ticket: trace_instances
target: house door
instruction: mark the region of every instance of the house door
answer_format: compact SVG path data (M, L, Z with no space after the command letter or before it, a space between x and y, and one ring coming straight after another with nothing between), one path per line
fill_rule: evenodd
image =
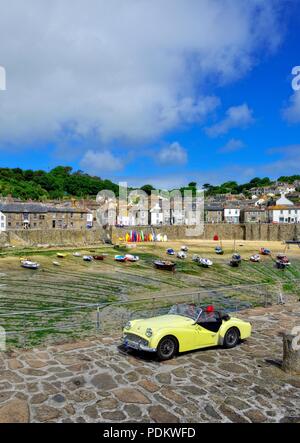
M55 228L56 226L56 222L54 219L52 222L52 228Z

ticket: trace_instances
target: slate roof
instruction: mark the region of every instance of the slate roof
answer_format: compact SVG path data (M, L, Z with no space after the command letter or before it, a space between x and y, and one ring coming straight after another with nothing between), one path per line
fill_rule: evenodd
M60 207L48 206L44 204L40 203L0 203L0 211L4 213L49 213L47 212L54 213L87 213L88 211L82 208Z

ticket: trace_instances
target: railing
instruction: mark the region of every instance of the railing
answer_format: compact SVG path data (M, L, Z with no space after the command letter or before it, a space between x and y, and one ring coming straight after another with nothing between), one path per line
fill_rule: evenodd
M14 346L29 347L39 344L44 341L50 342L67 337L75 338L121 331L124 325L129 319L142 317L144 318L166 313L173 304L180 303L192 303L203 305L214 304L216 309L234 312L252 307L270 305L284 302L285 292L290 292L290 284L294 285L291 293L300 294L300 279L294 279L275 283L277 284L264 283L249 285L232 285L213 288L173 293L163 293L152 297L133 300L93 304L83 304L78 306L39 310L18 311L0 314L0 331L2 326L5 330L6 341L8 346ZM288 291L285 291L285 285L289 285Z

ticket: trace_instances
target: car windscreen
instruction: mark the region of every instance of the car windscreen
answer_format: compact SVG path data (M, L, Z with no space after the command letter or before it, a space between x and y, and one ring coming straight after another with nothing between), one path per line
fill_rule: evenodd
M201 309L201 308L195 305L191 304L179 304L172 306L169 311L168 314L173 315L178 315L190 318L196 321L200 313Z

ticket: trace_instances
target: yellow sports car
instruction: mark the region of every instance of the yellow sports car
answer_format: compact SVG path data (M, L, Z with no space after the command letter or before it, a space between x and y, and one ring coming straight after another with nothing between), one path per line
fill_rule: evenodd
M227 348L233 348L242 340L247 339L251 334L251 324L237 318L231 317L227 314L215 310L213 306L209 306L203 309L193 304L177 304L170 309L167 315L163 315L147 319L134 320L127 323L123 332L123 344L126 348L156 353L160 360L164 360L171 359L176 353L189 351L214 346L221 345Z

